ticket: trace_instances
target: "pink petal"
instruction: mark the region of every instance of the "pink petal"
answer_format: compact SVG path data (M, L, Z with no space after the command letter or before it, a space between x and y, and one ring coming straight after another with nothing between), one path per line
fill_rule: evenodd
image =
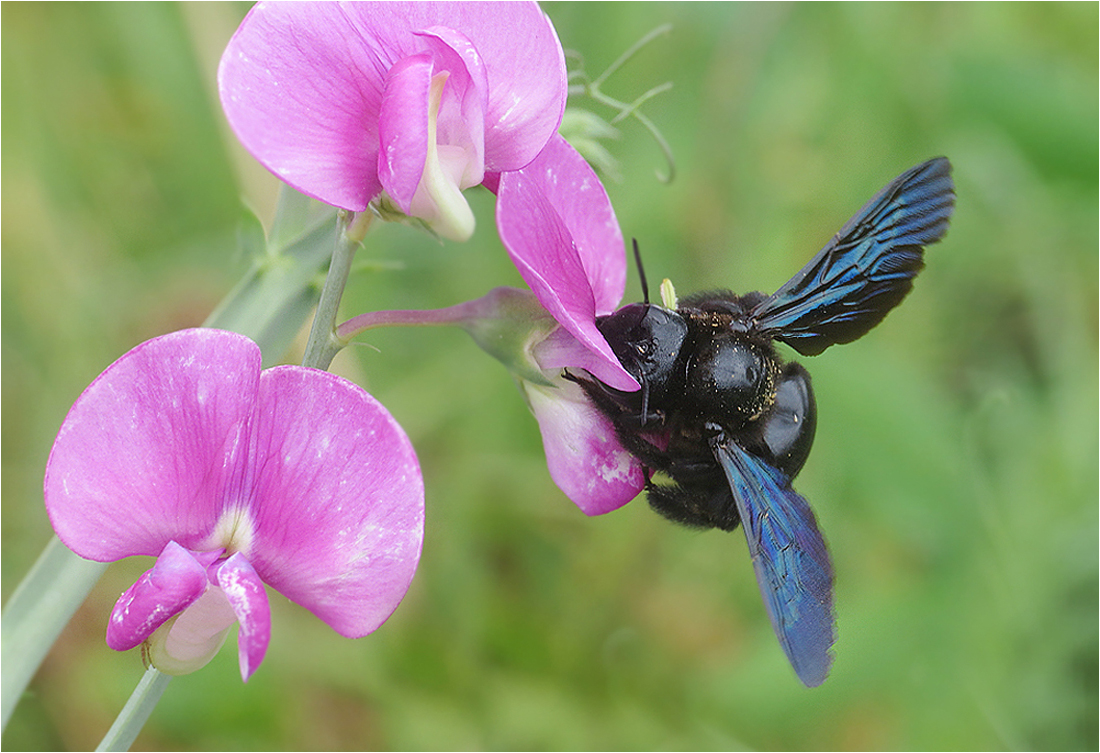
M563 50L551 22L535 3L456 3L456 7L468 14L465 24L439 22L461 31L472 40L485 61L490 89L486 117L485 144L485 170L490 171L516 170L531 162L556 132L564 112L567 89L566 69Z
M218 569L217 580L230 604L240 625L238 640L239 661L242 678L246 682L263 660L269 643L271 630L271 617L268 599L263 583L247 559L239 552L229 557Z
M625 256L620 232L609 199L591 168L560 136L556 136L536 160L522 170L500 175L496 217L500 237L521 275L550 314L605 365L599 369L602 380L616 389L635 390L640 386L619 362L595 324L596 315L613 312L625 288Z
M198 599L206 590L208 582L205 565L201 563L189 552L174 541L169 541L151 569L145 573L120 597L112 611L105 640L112 649L124 651L141 644L162 624Z
M267 168L300 191L337 206L360 212L381 189L377 168L379 148L378 123L386 72L402 59L426 51L430 45L415 33L442 26L466 37L482 57L489 88L484 119L485 166L494 170L515 169L531 161L557 128L564 108L566 90L564 56L550 22L535 3L259 3L252 9L228 45L219 68L219 90L227 118L243 144Z
M533 348L533 354L538 364L543 370L552 372L567 368L582 369L606 384L625 391L633 391L639 388L637 381L629 382L622 377L623 369L617 360L612 364L600 353L595 352L587 347L565 328L557 328Z
M529 403L539 424L551 477L563 492L587 515L599 515L617 509L633 499L645 486L645 474L640 461L621 446L610 421L593 406L579 386L560 380L557 388L545 388L523 383Z
M419 559L423 537L424 497L422 477L413 448L400 426L376 400L356 385L330 373L286 365L265 371L261 378L254 452L264 461L250 506L255 528L246 556L264 581L315 614L344 636L357 638L373 631L390 615L407 591Z
M428 54L407 57L389 69L379 123L379 134L381 145L378 161L379 178L387 193L406 214L410 213L411 201L423 174L428 145L429 92L433 71L432 59Z
M499 183L501 174L496 172L490 173L485 173L482 185L484 185L495 197L499 192Z
M561 135L555 135L534 162L519 172L529 190L541 190L569 230L593 293L597 316L612 313L620 303L625 289L626 261L622 234L609 197L594 170ZM515 180L514 176L505 176L504 180Z
M385 71L415 49L394 57L395 50L360 34L346 11L333 3L258 3L248 14L226 48L219 66L218 79L223 110L242 144L263 165L297 190L333 205L360 212L381 189L376 170L378 148L378 117Z
M47 464L44 489L47 511L57 535L77 554L97 561L111 561L135 554L158 555L171 539L188 549L199 549L219 517L223 493L242 446L257 390L261 359L259 347L242 335L209 329L180 331L142 343L109 366L79 397L60 428Z

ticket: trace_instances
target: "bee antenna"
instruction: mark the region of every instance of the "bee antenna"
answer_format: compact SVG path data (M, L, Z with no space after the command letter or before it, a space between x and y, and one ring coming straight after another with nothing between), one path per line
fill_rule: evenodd
M640 253L639 246L636 238L632 238L634 256L640 279L644 302L645 304L649 304L648 286Z

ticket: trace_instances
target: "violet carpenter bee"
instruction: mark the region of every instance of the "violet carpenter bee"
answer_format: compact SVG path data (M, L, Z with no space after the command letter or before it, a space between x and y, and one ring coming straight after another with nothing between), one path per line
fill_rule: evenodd
M697 528L744 529L760 589L776 635L801 682L812 687L821 684L828 674L835 635L832 563L811 508L790 486L808 457L816 428L816 407L809 375L800 364L782 361L772 342L781 341L803 355L817 355L833 344L853 342L879 323L908 293L923 264L923 247L941 240L947 229L955 201L950 161L940 156L904 172L879 192L798 273L771 295L722 291L699 293L679 301L662 285L664 306L651 304L636 244L635 249L645 300L598 319L597 326L624 367L642 386L637 392L616 391L584 372L567 374L614 424L618 438L647 468L646 492L651 506L669 520Z

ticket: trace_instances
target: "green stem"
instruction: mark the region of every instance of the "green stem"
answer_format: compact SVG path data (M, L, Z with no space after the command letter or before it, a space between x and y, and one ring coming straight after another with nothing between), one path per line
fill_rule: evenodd
M149 667L113 724L97 748L96 751L128 751L173 677L164 674L152 667Z
M369 213L357 215L349 212L341 212L338 221L339 229L331 261L305 350L302 362L303 366L321 369L327 369L335 355L344 347L345 342L336 335L336 318L340 302L350 273L355 253L373 218Z
M24 690L52 645L106 568L106 564L83 559L70 550L54 535L28 574L6 604L3 614L4 627L0 644L0 664L3 668L0 683L2 687L2 725L6 726Z
M245 276L202 325L245 334L261 347L264 368L278 364L317 303L317 275L331 259L333 244L340 234L334 210L283 186L272 227L265 240L257 221L253 233L242 233L241 244L254 260Z

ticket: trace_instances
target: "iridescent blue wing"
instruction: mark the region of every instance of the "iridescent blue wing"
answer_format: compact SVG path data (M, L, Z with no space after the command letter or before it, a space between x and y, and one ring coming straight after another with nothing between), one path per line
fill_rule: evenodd
M941 156L910 169L891 182L846 223L839 233L789 281L750 311L751 327L756 331L786 343L803 355L817 355L831 345L850 342L864 335L907 295L918 272L923 268L923 247L941 240L946 231L954 208L955 195L950 162Z
M776 635L798 677L808 687L818 686L826 679L832 660L830 649L835 639L835 620L833 606L833 570L824 540L817 527L815 516L804 498L793 491L786 475L744 450L722 433L710 440L712 451L726 475L738 509L760 590Z

